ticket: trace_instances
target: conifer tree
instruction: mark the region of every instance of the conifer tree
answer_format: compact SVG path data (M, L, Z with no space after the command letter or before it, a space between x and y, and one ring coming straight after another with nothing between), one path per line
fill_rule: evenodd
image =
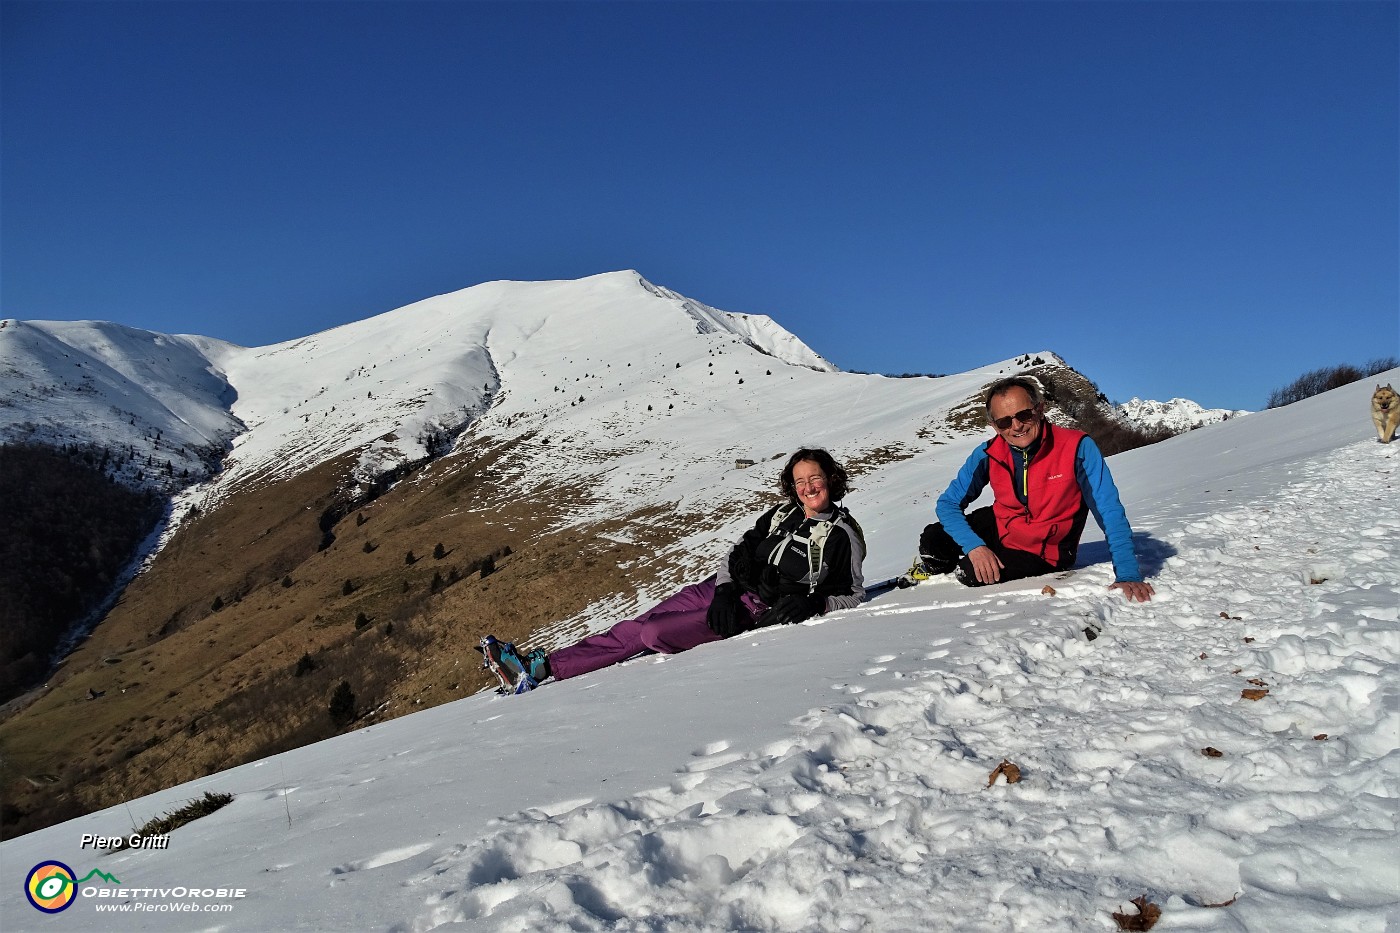
M328 705L328 712L333 723L339 728L343 728L355 720L355 705L356 697L347 680L341 680L333 692Z

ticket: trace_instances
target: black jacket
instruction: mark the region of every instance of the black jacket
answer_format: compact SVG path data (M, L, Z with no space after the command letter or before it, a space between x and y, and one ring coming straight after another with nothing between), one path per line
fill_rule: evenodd
M825 598L823 613L858 606L865 598L862 567L865 550L853 520L843 508L834 507L810 520L798 507L770 532L769 527L781 505L767 510L733 548L717 573L717 584L731 583L730 566L734 552L744 549L748 559L734 562L745 564L749 571L743 579L732 580L770 605L780 595L812 593ZM822 548L821 563L813 582L808 549L812 529L821 521L831 522L831 526Z

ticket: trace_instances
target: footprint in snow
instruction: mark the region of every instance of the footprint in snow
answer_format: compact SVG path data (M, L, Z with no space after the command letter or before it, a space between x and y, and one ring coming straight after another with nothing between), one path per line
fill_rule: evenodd
M370 870L404 861L420 854L432 848L430 842L386 851L367 859L345 863L330 870L332 875L340 875L360 871Z
M691 752L692 757L704 757L718 754L725 751L730 747L730 743L725 740L721 740L709 743L696 750Z
M706 776L702 773L684 771L671 781L671 793L683 794L693 790L706 781Z
M711 742L705 747L689 753L702 760L690 763L683 768L683 772L693 773L720 768L740 760L744 757L738 752L727 751L730 742Z

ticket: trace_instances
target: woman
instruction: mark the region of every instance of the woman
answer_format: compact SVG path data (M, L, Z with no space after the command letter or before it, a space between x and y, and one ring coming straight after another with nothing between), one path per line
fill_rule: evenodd
M826 450L802 448L790 456L779 480L786 501L764 512L730 552L715 576L684 588L635 619L626 620L563 649L548 653L538 649L521 656L511 643L501 643L488 634L479 646L486 667L497 674L504 692L525 693L550 676L564 680L646 653L675 653L764 626L799 623L819 614L857 606L864 598L862 567L865 549L861 528L840 503L849 488L847 474Z

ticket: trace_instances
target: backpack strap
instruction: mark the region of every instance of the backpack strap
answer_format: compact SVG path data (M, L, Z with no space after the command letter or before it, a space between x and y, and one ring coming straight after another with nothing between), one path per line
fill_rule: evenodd
M785 503L777 508L770 517L768 525L765 531L765 537L771 536L790 516L796 512L798 506L792 503Z
M863 531L859 525L844 506L835 506L835 514L832 520L820 522L814 525L809 543L809 561L811 582L809 592L814 592L816 579L822 565L824 546L832 528L837 524L843 525L852 531L864 554L866 547Z
M863 529L845 507L839 507L839 518L853 531L861 547L863 554L868 552Z
M834 522L825 520L815 523L812 527L808 542L809 574L809 594L814 593L823 558L824 545Z

